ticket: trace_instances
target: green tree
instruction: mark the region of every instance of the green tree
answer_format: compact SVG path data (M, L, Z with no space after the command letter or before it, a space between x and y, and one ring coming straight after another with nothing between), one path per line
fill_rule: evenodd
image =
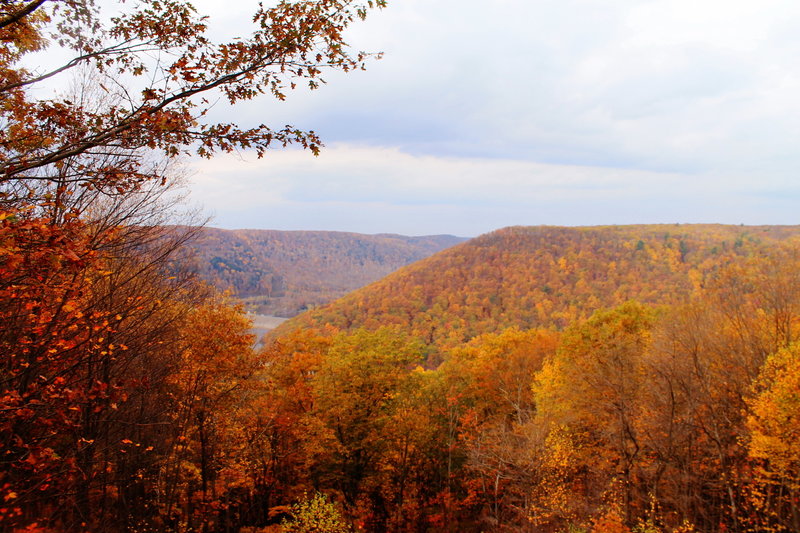
M310 413L315 428L307 443L308 452L313 462L312 474L320 482L341 492L349 506L355 506L360 497L379 488L381 470L387 453L398 437L395 433L402 430L402 426L392 423L401 405L400 392L413 376L414 368L423 361L422 345L387 328L383 328L373 332L358 330L350 334L339 334L334 339L313 379L314 406Z
M313 498L308 498L291 506L290 511L291 518L282 522L282 530L286 533L347 533L353 530L344 520L336 505L329 501L327 497L320 493L316 493Z

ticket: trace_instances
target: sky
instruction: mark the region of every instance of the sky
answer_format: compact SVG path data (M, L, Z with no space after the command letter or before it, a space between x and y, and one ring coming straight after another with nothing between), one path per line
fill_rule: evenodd
M318 132L326 144L320 157L295 149L271 151L263 160L247 152L191 161L191 199L211 214L216 227L473 236L511 225L593 225L649 223L799 224L800 212L800 1L692 0L389 0L389 6L353 26L347 37L354 49L385 53L364 72L327 76L328 84L316 91L295 91L283 103L267 97L230 108L215 107L216 117L248 124L292 125ZM248 34L250 2L195 1L218 35Z

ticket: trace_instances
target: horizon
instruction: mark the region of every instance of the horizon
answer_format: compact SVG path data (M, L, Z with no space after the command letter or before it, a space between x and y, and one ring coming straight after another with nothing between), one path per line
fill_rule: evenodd
M201 227L218 230L229 231L272 231L279 232L334 233L376 236L395 236L416 238L421 237L452 237L470 240L480 236L510 228L519 227L530 228L535 227L558 228L571 228L575 229L586 228L598 228L652 226L720 226L750 228L781 228L800 227L800 224L733 224L709 222L705 223L684 223L678 222L668 223L646 223L612 224L569 225L547 224L516 225L499 227L477 235L459 235L448 233L408 234L385 232L368 233L364 232L321 229L287 229L242 227L238 228L219 227L214 225L208 224Z
M771 2L768 9L742 1L697 3L676 0L602 5L583 0L544 5L508 0L487 7L484 2L447 0L432 5L421 0L407 0L373 14L347 31L353 49L384 52L383 60L370 62L366 71L333 76L318 91L295 90L282 102L262 98L232 109L222 102L210 113L245 125L263 122L316 130L327 145L318 158L296 149L273 150L260 160L250 153L225 154L208 161L190 160L192 200L208 209L221 227L320 229L369 233L480 235L494 228L516 225L600 225L638 223L796 224L800 192L798 143L800 139L800 72L795 66L796 51L800 51L800 6L786 1ZM207 0L197 3L216 35L246 34L248 5L223 6Z

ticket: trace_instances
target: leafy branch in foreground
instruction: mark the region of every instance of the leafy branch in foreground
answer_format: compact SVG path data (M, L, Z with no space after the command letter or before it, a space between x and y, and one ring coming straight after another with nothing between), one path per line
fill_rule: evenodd
M6 2L0 20L0 186L15 180L53 180L70 159L81 158L68 181L109 189L129 188L149 176L134 173L129 160L139 161L142 151L157 150L171 157L192 151L206 158L219 151L253 148L260 158L270 146L296 144L317 153L321 143L314 131L303 131L292 126L274 128L265 124L249 127L207 120L207 113L216 99L225 98L231 105L266 93L282 101L289 90L304 84L313 89L324 83L323 72L332 70L349 71L363 67L370 54L351 51L344 40L344 31L353 20L365 18L369 8L384 7L384 0L365 2L326 0L293 2L283 1L270 8L259 6L252 18L253 29L251 36L218 43L211 38L206 16L200 16L189 2L178 0L145 0L136 8L104 22L94 0L48 1L40 2ZM63 98L42 99L35 97L36 87L81 68L92 72L94 84L106 94L101 106L91 101ZM75 56L61 65L42 72L32 72L22 64L39 58L54 35L57 43L72 50ZM110 151L127 155L117 164L98 164Z
M251 379L259 366L245 316L196 282L180 259L182 245L197 232L195 219L174 227L180 197L171 189L181 181L173 160L191 152L207 158L220 151L252 149L261 157L269 147L297 144L317 153L320 143L316 133L291 127L245 126L211 120L208 113L215 101L223 98L231 105L265 94L281 99L300 83L317 88L325 71L361 69L369 54L351 52L342 37L347 26L384 2L333 1L285 1L255 10L251 36L215 43L206 19L186 0L142 0L108 20L94 0L0 0L0 531L207 531L264 521L251 515L261 507L242 441L260 381ZM50 63L65 51L72 55L60 64L35 68Z

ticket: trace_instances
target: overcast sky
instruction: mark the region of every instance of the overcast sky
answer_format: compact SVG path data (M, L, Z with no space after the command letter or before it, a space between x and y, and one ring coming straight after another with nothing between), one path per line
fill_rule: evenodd
M245 124L293 125L319 132L327 146L319 157L298 150L274 151L261 161L247 153L189 162L193 170L192 198L215 217L211 225L229 228L306 229L473 236L508 225L573 225L710 222L756 224L800 224L800 2L791 1L437 0L389 0L389 7L354 27L349 39L355 48L386 53L365 72L331 76L322 90L292 93L285 103L266 98L217 112ZM206 1L195 4L212 15L210 24L220 31L247 34L249 2Z

